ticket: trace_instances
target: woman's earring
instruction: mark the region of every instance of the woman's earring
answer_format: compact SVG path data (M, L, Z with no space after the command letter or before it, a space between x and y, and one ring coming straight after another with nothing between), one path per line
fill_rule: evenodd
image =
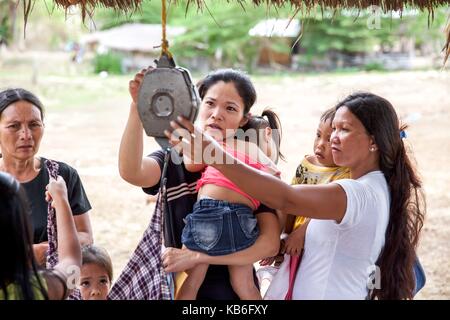
M369 150L372 152L376 151L375 150L375 147L371 147Z

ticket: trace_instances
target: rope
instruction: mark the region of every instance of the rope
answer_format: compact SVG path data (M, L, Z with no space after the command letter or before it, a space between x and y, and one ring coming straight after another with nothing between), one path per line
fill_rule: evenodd
M166 35L167 13L166 6L166 0L162 0L162 9L161 13L162 29L162 45L161 56L165 55L169 57L170 58L172 58L172 54L169 52L168 48L169 46Z

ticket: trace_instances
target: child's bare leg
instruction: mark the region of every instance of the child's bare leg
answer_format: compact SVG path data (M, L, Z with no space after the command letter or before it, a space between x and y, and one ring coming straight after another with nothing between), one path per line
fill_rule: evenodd
M209 266L208 264L199 264L191 269L184 271L187 273L187 277L178 291L175 298L177 300L195 300L199 289L204 280L207 271Z
M262 300L261 294L256 285L254 281L253 270L253 265L245 265L243 266L228 266L230 274L230 279L233 289L238 296L243 300Z

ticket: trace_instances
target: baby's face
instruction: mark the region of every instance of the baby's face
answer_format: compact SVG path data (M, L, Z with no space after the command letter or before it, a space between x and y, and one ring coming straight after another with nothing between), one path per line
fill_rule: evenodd
M323 122L321 121L317 129L316 137L314 141L314 154L317 161L320 165L328 167L332 167L336 166L333 159L331 145L330 140L332 132L332 129L330 120Z
M108 295L111 284L108 274L105 269L101 266L97 264L91 263L83 264L81 268L80 287L81 295L83 300L106 300Z

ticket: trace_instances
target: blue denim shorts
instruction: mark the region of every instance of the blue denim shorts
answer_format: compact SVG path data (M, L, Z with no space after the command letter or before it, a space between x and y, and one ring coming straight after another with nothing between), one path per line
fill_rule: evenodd
M182 233L182 243L188 248L195 251L200 251L212 256L217 255L224 255L245 249L253 244L259 235L259 231L256 219L252 209L246 205L230 203L226 201L211 199L200 199L194 205L193 212L187 215L186 220L186 224Z

